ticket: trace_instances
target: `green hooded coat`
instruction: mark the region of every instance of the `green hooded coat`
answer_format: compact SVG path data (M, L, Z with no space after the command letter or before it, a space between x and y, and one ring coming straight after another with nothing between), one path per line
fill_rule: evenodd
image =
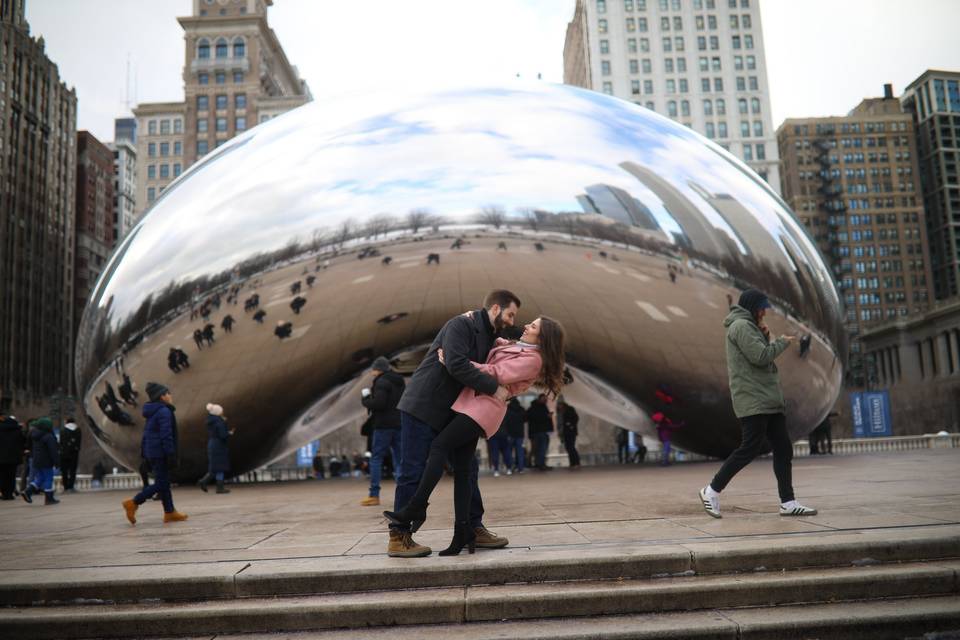
M749 311L734 304L723 323L726 330L726 350L729 384L735 415L739 418L761 414L785 413L785 404L780 384L778 371L774 361L790 344L782 338L769 342L753 319Z

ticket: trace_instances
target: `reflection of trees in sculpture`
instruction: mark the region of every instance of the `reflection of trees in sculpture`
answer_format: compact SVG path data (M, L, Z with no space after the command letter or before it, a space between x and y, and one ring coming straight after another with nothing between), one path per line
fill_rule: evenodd
M411 229L412 233L416 234L420 228L428 225L430 221L430 212L426 209L412 209L407 215L407 226Z
M539 220L534 209L530 208L522 208L517 210L521 219L529 225L534 232L538 231Z
M380 214L370 219L365 225L364 228L365 237L376 240L381 235L386 235L394 226L396 221L394 217L388 214Z
M506 212L504 208L498 205L487 205L480 208L479 221L484 224L491 225L498 229L504 224L506 216Z

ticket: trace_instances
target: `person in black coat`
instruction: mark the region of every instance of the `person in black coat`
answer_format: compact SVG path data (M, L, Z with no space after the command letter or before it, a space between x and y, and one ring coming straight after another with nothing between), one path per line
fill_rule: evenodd
M558 412L560 419L560 428L561 434L568 457L569 466L572 470L580 467L580 457L576 447L576 440L578 433L579 416L575 408L562 400L558 405Z
M211 481L216 480L218 494L226 494L231 492L224 487L224 476L230 469L228 440L234 431L229 430L221 406L214 404L206 404L208 414L206 422L208 434L207 454L208 458L208 473L197 483L203 492L207 492L207 486Z
M175 348L171 347L168 353L167 358L168 368L174 373L179 373L181 369L179 362L179 354Z
M54 477L54 468L59 466L59 447L53 429L53 422L47 417L38 418L32 425L29 436L32 442L32 472L30 481L25 491L21 495L26 502L32 503L32 494L42 491L45 495L45 505L52 505L61 502L54 497L53 481Z
M290 337L292 333L292 323L288 321L284 321L280 320L276 325L274 333L281 341L286 338Z
M232 333L232 327L235 322L234 318L228 314L222 319L221 326L225 333Z
M510 448L512 452L513 471L523 474L525 466L525 452L524 448L526 417L526 411L515 397L510 399L501 429L506 431Z
M82 433L73 417L69 417L60 433L60 466L64 492L75 493L76 473L82 441Z
M507 290L494 290L487 295L482 309L459 315L446 322L434 340L410 381L398 406L401 412L401 435L402 449L394 502L395 512L403 509L417 490L434 437L453 419L452 405L464 387L469 387L481 393L507 399L508 391L497 383L496 379L475 367L472 362L484 363L501 329L514 325L521 301ZM476 547L501 548L508 544L507 539L493 535L482 525L483 505L477 482L479 467L475 456L469 471L472 489L470 522L456 525L476 534ZM414 543L411 535L423 522L416 521L407 526L391 522L388 555L392 557L420 557L431 554L431 548ZM438 352L442 347L446 362L440 363Z
M376 358L372 366L374 380L370 389L362 389L361 394L361 402L370 412L372 435L371 458L369 462L370 474L370 484L367 498L361 501L362 506L379 506L380 484L384 459L389 451L394 465L400 457L400 413L397 406L405 390L405 383L402 376L393 371L388 360L381 356Z
M26 442L21 426L13 416L0 415L0 500L15 500L16 470L23 457Z
M553 430L552 415L547 406L545 394L540 394L527 411L526 417L529 426L528 428L532 446L535 465L537 469L543 471L551 468L546 463L546 458L549 447L550 434Z

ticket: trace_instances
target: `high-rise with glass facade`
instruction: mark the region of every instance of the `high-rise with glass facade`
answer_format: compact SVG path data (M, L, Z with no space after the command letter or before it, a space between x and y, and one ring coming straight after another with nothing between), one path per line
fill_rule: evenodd
M758 0L577 0L573 18L568 25L564 50L564 82L613 95L652 109L696 130L748 163L777 192L780 187L777 148L773 130Z
M912 114L916 131L923 200L926 211L934 296L940 300L958 296L960 292L960 168L960 72L927 70L908 86L901 99L904 109Z

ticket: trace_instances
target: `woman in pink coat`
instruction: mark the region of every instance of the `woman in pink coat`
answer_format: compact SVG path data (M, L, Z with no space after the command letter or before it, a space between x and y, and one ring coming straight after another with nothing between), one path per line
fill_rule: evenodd
M458 555L465 545L470 553L474 552L475 532L468 525L471 494L469 470L480 437L490 438L499 428L506 412L506 402L493 396L481 394L466 386L451 408L455 416L434 439L418 489L405 508L396 512L384 511L384 515L393 522L407 527L412 521L424 521L429 497L442 476L445 461L451 457L454 469L455 530L451 545L438 555ZM472 363L492 376L514 396L522 393L535 384L556 395L561 391L564 368L564 329L556 320L543 316L526 325L519 341L514 342L498 339L485 364Z

